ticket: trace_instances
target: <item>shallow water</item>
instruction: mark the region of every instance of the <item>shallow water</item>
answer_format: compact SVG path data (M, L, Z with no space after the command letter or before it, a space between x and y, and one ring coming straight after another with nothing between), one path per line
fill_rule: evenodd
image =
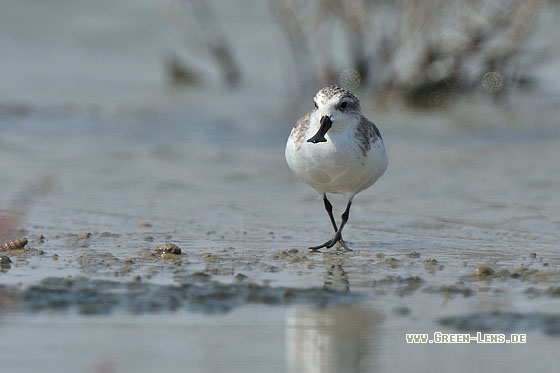
M153 112L147 115L45 113L39 110L23 116L3 117L0 156L5 182L0 185L3 207L18 206L21 194L30 193L18 236L28 237L30 250L6 253L13 262L0 273L2 298L0 327L3 368L9 371L43 370L150 371L156 367L172 370L187 366L194 371L310 371L435 369L465 371L474 369L553 369L552 357L558 346L558 247L560 166L556 159L560 143L558 133L545 126L528 130L521 124L502 129L469 128L453 122L437 124L442 115L416 117L417 126L410 126L410 117L381 112L377 121L387 144L391 167L375 186L357 196L345 235L355 252L308 253L305 247L322 241L332 233L319 196L292 176L282 156L289 125L276 119L258 130L227 114L204 117L195 113ZM527 333L527 344L407 345L405 333L436 333ZM174 242L183 254L162 260L151 253L164 242ZM22 348L36 352L31 359L22 354ZM339 211L345 202L335 198ZM271 118L281 117L271 108ZM46 177L50 186L40 188Z
M381 129L389 155L389 169L376 185L357 196L344 234L354 252L309 253L306 248L324 241L333 233L319 195L293 177L284 160L284 144L293 123L312 106L309 97L287 97L278 73L282 59L256 52L273 32L268 22L257 37L235 39L241 57L260 62L240 90L225 90L211 81L194 88L172 89L165 83L160 63L172 37L154 2L96 3L95 10L61 0L67 12L62 14L57 6L26 3L5 4L0 16L0 45L11 58L2 60L0 100L0 242L27 236L27 249L6 251L0 267L0 370L13 372L118 371L334 372L339 371L555 371L560 329L559 298L560 164L557 95L519 93L495 107L486 96L465 99L440 112L409 111L399 107L378 108L363 92L359 92L365 112ZM406 344L406 333L450 333L526 333L526 344ZM248 19L243 10L234 3L218 10L232 15L231 19ZM181 255L155 253L156 248L171 241L181 249ZM237 23L234 31L254 35L254 30ZM338 216L347 202L333 197ZM250 11L265 12L256 2Z

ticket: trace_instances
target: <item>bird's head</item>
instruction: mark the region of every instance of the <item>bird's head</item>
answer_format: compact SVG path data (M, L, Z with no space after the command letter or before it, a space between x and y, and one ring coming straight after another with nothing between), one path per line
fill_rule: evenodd
M316 134L306 141L314 143L327 142L325 136L330 129L335 131L344 129L349 122L347 119L354 116L361 115L360 103L358 97L348 90L342 87L336 85L332 85L322 89L315 95L314 100L315 108L311 115L311 120L319 121L319 128Z

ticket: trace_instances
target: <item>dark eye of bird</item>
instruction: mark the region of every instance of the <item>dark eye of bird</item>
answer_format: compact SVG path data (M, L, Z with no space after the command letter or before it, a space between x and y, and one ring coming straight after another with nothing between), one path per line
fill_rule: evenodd
M316 102L314 102L314 106L317 110L318 108L318 106Z
M344 101L340 104L340 108L344 110L345 109L348 107L348 102Z

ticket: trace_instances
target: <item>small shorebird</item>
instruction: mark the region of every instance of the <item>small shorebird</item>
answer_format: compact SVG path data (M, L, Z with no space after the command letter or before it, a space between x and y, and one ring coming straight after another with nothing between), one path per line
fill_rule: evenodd
M297 121L289 136L285 152L288 165L297 177L318 191L323 197L324 206L328 214L335 233L332 238L320 245L308 248L315 251L322 248L341 247L350 250L342 238L342 231L348 220L351 205L355 195L374 184L387 168L388 159L380 132L374 124L362 115L359 100L351 91L335 85L322 88L314 97L315 108ZM342 194L349 199L339 227L333 217L332 206L327 197L326 193Z

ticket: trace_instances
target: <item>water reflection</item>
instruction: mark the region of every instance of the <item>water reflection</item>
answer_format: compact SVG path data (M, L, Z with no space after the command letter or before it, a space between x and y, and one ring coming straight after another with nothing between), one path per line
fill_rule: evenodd
M327 267L327 272L324 279L324 288L329 289L341 291L350 291L350 286L347 272L344 269L342 263L338 264L333 264Z
M380 329L378 327L383 321L383 316L365 304L361 303L324 309L320 309L304 306L294 307L287 311L286 324L286 354L288 372L328 372L351 371L370 371L374 368L376 357L374 346Z

